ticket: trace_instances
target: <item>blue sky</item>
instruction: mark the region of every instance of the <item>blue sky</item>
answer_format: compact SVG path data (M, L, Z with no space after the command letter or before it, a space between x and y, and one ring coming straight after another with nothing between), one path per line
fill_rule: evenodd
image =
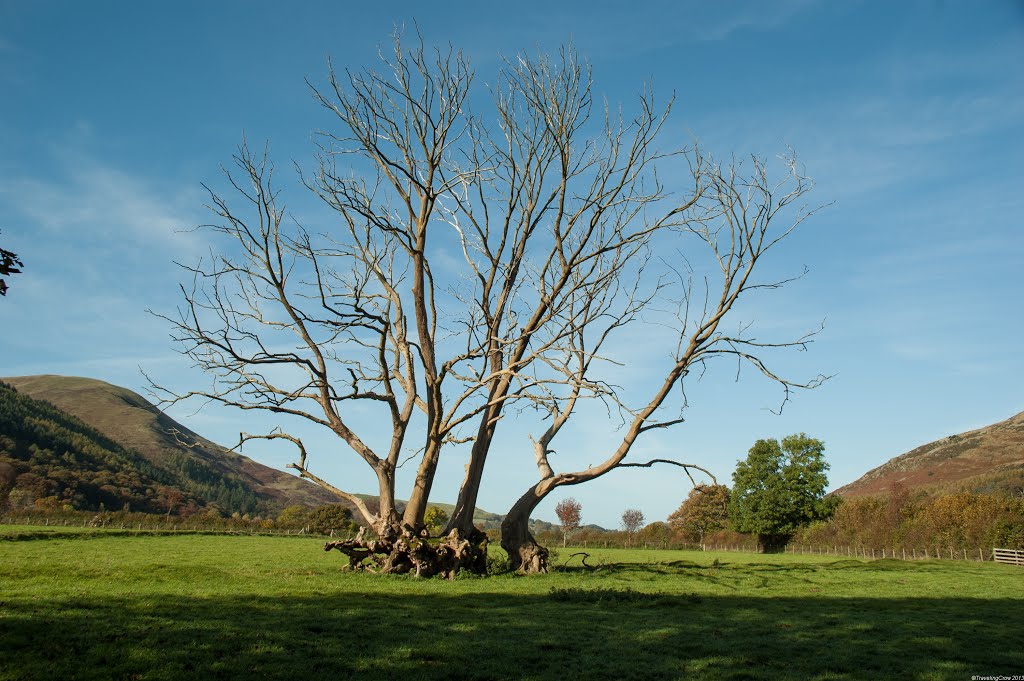
M307 1L284 10L278 3L0 2L0 245L19 254L27 265L0 306L0 376L48 373L89 376L144 391L139 368L182 388L204 382L172 348L166 325L144 310L173 311L182 277L172 261L194 261L209 247L203 233L184 231L206 220L201 182L213 183L244 134L251 143L268 140L283 177L292 162L310 163L310 132L330 124L310 97L303 78L323 83L328 55L336 65L371 66L397 24L417 20L428 44L452 44L468 52L482 84L492 77L501 55L554 50L570 40L592 62L597 93L627 107L648 80L662 96L678 95L666 140L684 143L694 136L717 155L758 153L770 158L792 146L816 183L813 200L833 204L802 228L773 263L781 273L811 268L807 278L743 311L764 328L800 331L826 318L827 326L810 351L786 361L800 375L835 374L823 388L799 395L779 417L769 412L779 397L765 382L716 372L692 389L687 424L643 441L635 457L669 455L706 466L725 480L754 440L802 431L825 440L833 487L846 483L895 455L942 436L994 422L1024 409L1021 296L1024 257L1024 6L1019 2L792 2L769 3L516 3L443 3L426 12L422 3L345 4ZM665 518L690 491L684 478L671 471L621 471L549 498L537 514L551 521L556 501L570 494L583 501L584 521L617 527L623 508L639 507L650 520ZM490 461L480 506L503 513L536 475L529 452L511 431ZM314 467L339 486L372 494L375 486L363 463L327 439L320 439ZM270 426L221 410L176 408L170 413L209 438L231 445L239 431ZM567 460L588 462L608 437L598 420L580 423L558 443ZM435 499L453 501L466 459L455 451L443 463ZM292 460L289 450L253 447L245 453L276 468ZM290 205L305 209L311 202L288 187Z

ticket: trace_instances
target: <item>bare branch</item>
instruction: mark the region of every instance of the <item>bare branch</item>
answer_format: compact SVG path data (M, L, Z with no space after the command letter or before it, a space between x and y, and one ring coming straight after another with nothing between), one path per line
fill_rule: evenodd
M644 463L623 463L618 467L651 467L655 464L662 463L682 467L693 485L697 485L690 473L690 469L697 470L702 472L712 479L713 484L718 484L717 479L711 472L704 468L693 464L683 463L668 459L653 459Z

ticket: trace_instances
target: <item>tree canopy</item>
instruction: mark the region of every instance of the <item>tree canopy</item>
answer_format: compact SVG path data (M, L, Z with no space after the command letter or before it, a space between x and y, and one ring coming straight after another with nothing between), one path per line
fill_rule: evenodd
M449 514L443 508L436 506L430 506L426 511L424 517L424 523L427 531L432 535L436 536L442 532L449 519Z
M560 521L563 533L563 546L565 545L568 537L571 533L580 527L582 516L582 504L572 497L561 500L556 506L555 509L556 514Z
M633 535L643 526L645 518L643 512L638 509L626 509L622 515L622 526L627 535L627 541L631 544Z
M694 487L679 508L669 516L668 524L681 533L685 539L702 544L706 535L726 527L728 523L730 491L725 485L714 484L710 485L701 484Z
M0 247L0 276L6 276L21 273L21 269L24 265L17 254ZM8 286L5 279L0 278L0 296L5 296L8 290Z
M801 433L783 438L781 443L775 439L759 439L749 451L747 458L739 462L733 474L733 486L729 507L730 521L734 530L757 534L764 550L778 550L800 528L816 520L823 519L829 515L832 505L824 499L829 464L824 459L824 443Z

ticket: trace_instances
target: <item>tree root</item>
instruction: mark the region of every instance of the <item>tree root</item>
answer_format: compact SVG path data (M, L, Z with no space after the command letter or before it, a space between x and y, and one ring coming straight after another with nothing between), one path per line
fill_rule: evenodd
M532 541L504 547L508 553L512 568L519 572L527 574L543 574L548 572L548 550Z
M460 570L476 574L486 574L487 564L487 536L476 529L467 536L456 529L438 542L432 542L406 532L394 538L385 537L368 540L364 539L362 530L354 539L327 542L324 546L325 551L337 550L348 557L347 569L366 571L385 574L403 574L412 573L420 577L438 576L452 579Z
M569 561L576 556L582 556L581 561L583 566L594 570L594 566L587 565L586 559L590 557L589 553L582 552L578 552L570 555L566 560L563 566L567 566Z

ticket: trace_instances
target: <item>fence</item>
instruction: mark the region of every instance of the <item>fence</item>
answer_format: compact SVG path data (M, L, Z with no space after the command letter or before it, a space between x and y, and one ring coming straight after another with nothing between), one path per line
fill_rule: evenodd
M182 533L207 533L230 534L286 536L299 536L304 535L338 537L350 537L355 533L348 531L322 533L312 532L309 527L291 528L262 527L255 523L245 523L233 524L227 519L220 523L214 522L192 522L183 519L171 520L159 515L142 522L136 521L124 521L97 516L93 519L17 516L15 517L0 517L0 525L16 525L61 528L59 527L117 530L129 532Z
M140 532L206 532L253 535L293 536L314 534L307 528L269 528L246 524L233 525L227 518L221 523L189 522L185 520L174 521L158 516L147 522L123 522L107 519L97 523L91 520L23 516L0 518L3 524L60 527L77 527ZM935 546L931 547L913 547L813 546L790 544L785 549L786 553L872 559L922 560L930 559L992 561L1024 566L1024 551L998 548L986 550ZM575 547L592 548L628 548L654 550L691 550L757 553L760 547L755 543L722 543L695 545L670 542L647 542L635 541L630 545L623 541L607 540L584 540L575 542ZM351 532L342 532L337 536L350 536ZM335 537L336 533L332 530L327 536ZM553 541L550 546L558 546Z
M1021 566L1024 566L1024 551L1008 549L993 548L993 559L998 562Z
M570 537L568 546L579 548L611 548L657 550L700 550L700 546L691 543L668 541L643 541L635 540L631 542L616 539L604 540L587 539L575 540ZM544 537L538 537L539 543L553 547L561 548L561 540L548 540Z
M937 559L986 561L993 561L993 552L998 549L986 550L980 547L973 549L937 546L929 547L869 547L815 546L790 545L786 547L786 553L845 556L855 558L878 559L916 560Z
M998 555L1002 552L1007 558L999 562L1012 562L1016 560L1015 564L1024 566L1024 551L1016 551L1008 549L993 549L933 546L929 547L904 547L826 546L815 546L790 544L785 547L785 553L845 557L863 559L934 560L938 559L983 562L999 560ZM636 542L632 548L663 549L758 553L761 547L755 543L712 543L700 545L665 545ZM620 542L610 541L580 541L577 546L597 548L627 548Z

